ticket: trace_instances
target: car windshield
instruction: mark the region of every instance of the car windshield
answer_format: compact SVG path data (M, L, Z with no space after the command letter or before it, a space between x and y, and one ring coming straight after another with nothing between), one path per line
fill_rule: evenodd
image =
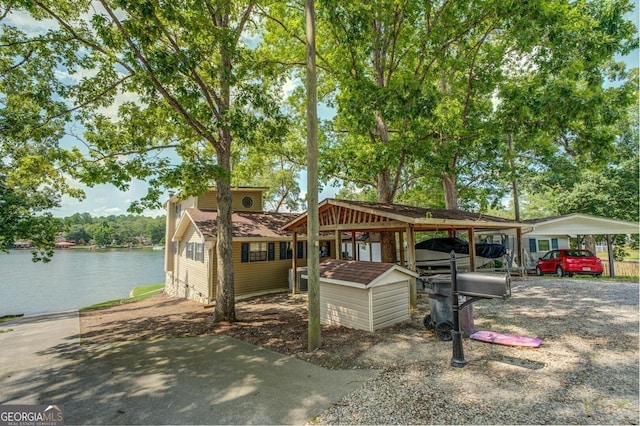
M566 252L566 256L573 257L592 257L594 256L591 251L585 250L571 250Z

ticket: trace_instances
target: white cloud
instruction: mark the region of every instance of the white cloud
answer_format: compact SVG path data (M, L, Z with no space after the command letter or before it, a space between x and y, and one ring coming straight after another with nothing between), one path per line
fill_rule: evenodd
M30 35L34 35L43 34L52 29L58 28L58 25L56 21L52 19L48 19L36 20L28 14L20 10L13 9L5 19L5 22L16 27L21 30Z

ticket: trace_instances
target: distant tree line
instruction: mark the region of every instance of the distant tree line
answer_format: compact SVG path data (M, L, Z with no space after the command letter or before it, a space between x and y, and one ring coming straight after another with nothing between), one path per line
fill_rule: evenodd
M165 231L165 217L161 216L154 218L137 215L113 215L105 217L93 217L88 213L77 213L63 219L64 229L63 233L65 240L79 244L93 244L101 246L118 245L156 245L164 243Z

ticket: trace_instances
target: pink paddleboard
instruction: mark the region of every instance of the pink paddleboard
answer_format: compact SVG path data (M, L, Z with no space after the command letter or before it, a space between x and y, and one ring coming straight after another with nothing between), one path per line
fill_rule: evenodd
M490 331L478 331L469 336L472 339L485 342L509 346L516 346L537 348L542 344L541 340L537 338L508 334L499 333Z

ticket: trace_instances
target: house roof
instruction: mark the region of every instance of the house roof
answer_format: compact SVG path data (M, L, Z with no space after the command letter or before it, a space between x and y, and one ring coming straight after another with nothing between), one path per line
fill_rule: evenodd
M414 226L415 230L440 230L477 228L475 229L496 229L529 227L525 225L503 218L458 210L435 209L392 204L332 199L326 199L318 205L319 212L320 230L325 231L339 229L344 231L349 230L402 230L409 224ZM300 230L306 228L307 213L304 213L285 225L284 230Z
M269 239L290 238L290 232L281 230L284 224L285 224L297 216L297 214L291 213L273 213L251 212L232 212L233 232L233 238L240 240L244 238L264 238ZM217 221L218 211L202 210L194 208L189 208L185 210L183 215L179 222L172 239L175 241L180 239L190 224L193 223L197 230L203 240L216 238L217 232Z
M600 217L583 214L574 213L555 217L534 219L523 221L534 226L530 233L535 234L572 236L577 235L605 235L628 234L638 234L640 231L640 227L638 223Z
M323 262L319 265L319 272L320 278L333 282L342 283L354 283L361 284L365 286L372 286L381 281L383 277L394 271L398 271L407 275L417 277L417 273L392 263L354 261L330 259Z

